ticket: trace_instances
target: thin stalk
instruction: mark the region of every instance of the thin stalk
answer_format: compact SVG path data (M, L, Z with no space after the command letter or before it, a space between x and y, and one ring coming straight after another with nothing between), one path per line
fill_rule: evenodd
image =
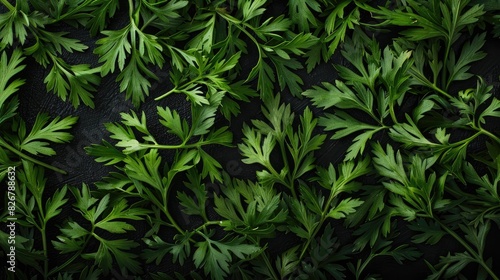
M422 74L414 67L410 69L410 73L415 77L421 82L422 82L422 85L430 88L436 91L441 94L447 98L451 98L451 95L447 93L447 92L443 90L436 85L436 82L431 82Z
M446 38L447 40L446 51L443 62L443 74L443 86L446 86L444 90L448 90L449 85L451 81L446 80L452 77L447 77L446 66L447 61L448 63L449 54L452 48L453 40L458 31L457 29L457 25L459 18L458 12L456 13L452 13L451 27L448 30L448 35Z
M262 255L261 253L262 258L263 258L266 265L268 269L271 273L272 275L272 279L278 280L281 279L277 276L275 271L273 267L270 262L268 257L267 254L263 253Z
M217 13L226 20L231 25L236 27L246 34L249 39L254 43L257 48L259 57L258 61L256 66L259 65L263 57L263 53L262 48L258 41L257 40L245 27L252 29L252 26L251 26L246 23L239 21L238 22L239 24L237 24L226 15L222 13ZM238 25L240 24L243 25L243 26ZM248 82L248 77L247 80Z
M448 59L451 47L451 39L452 38L448 39L444 58L443 63L443 70L442 81L442 86L445 86L445 89L447 92L449 84L447 78L448 80L447 73L446 64L448 61Z
M48 279L48 271L49 273L48 264L48 253L47 242L47 238L45 230L45 223L42 229L41 233L42 235L43 253L44 257L44 279Z
M128 0L129 10L129 16L132 21L134 19L133 15L134 11L134 5L133 0Z
M500 280L500 279L488 266L484 261L482 256L478 255L477 252L472 249L469 244L462 239L457 233L450 229L445 225L439 220L439 219L435 218L433 219L449 234L456 240L471 254L473 258L477 260L477 261L494 280Z
M303 248L299 257L299 260L302 260L306 252L309 247L312 240L318 233L322 225L325 220L325 217L323 217L323 212L319 223L317 225L313 232L312 236L308 239Z
M445 96L446 97L450 99L451 98L453 97L450 95L445 91L439 88L437 85L433 84L432 85L432 89L433 89L438 92Z
M166 203L165 205L165 209L163 209L164 213L167 217L167 218L172 225L179 233L183 234L185 232L177 223L168 210Z
M65 19L66 18L72 16L77 13L84 8L85 8L90 4L96 0L89 0L82 3L78 5L78 6L69 12L63 15L56 19L52 20L52 23L55 23ZM111 2L110 0L109 2Z
M311 237L311 238L308 239L301 252L299 259L300 260L303 258L312 240L318 233L323 224L327 217L327 211L328 211L331 204L337 195L338 193L333 191L333 186L329 198L327 202L324 206L324 208L321 214L320 220L318 224L316 226ZM341 185L345 185L343 184L348 183L344 181L339 183Z
M139 146L143 148L160 149L164 149L168 150L173 149L184 149L195 148L199 148L202 146L213 144L216 144L216 142L212 140L210 140L204 141L206 140L195 143L189 144L185 144L186 141L180 144L176 145L170 145L152 144L148 144L140 143ZM230 146L232 145L221 144L219 144L219 145L232 147ZM186 139L189 140L189 138Z
M480 133L485 135L489 137L495 141L499 144L500 144L500 138L492 133L484 129L480 128Z
M197 242L192 238L192 236L195 232L196 233L206 239L208 239L207 236L207 227L213 225L220 225L228 220L223 221L221 220L217 221L207 221L192 231L193 232L189 238L188 240L193 243Z
M197 148L203 145L204 142L196 142L198 143L188 144L184 144L184 143L176 145L170 145L150 144L140 144L140 146L144 148L163 149L181 149L186 148L184 149L191 148Z
M14 153L20 157L24 159L32 162L39 165L62 174L67 174L67 172L63 170L56 167L54 167L36 159L19 151L10 145L1 138L0 139L0 145Z
M266 167L271 173L271 174L277 178L279 178L279 182L285 186L289 188L288 184L289 183L282 179L281 180L281 176L274 168L270 163L271 162L265 162L267 163L263 166ZM291 190L293 197L296 197L296 193L294 189L292 188Z
M398 124L398 122L394 109L394 105L392 104L391 103L389 109L391 118L394 124Z
M292 195L294 198L297 198L297 194L294 187L293 182L292 185L290 187Z
M176 92L179 92L179 90L175 87L166 93L160 96L155 98L155 101L157 101L168 96L169 95Z
M272 175L278 179L278 182L287 187L289 187L287 182L285 180L281 179L281 176L274 168L270 163L271 162L266 162L262 165L270 171L271 175ZM292 194L295 198L296 197L296 193L294 189L291 189Z
M292 178L291 182L292 186L291 185L292 192L292 196L293 194L294 198L298 198L297 197L295 192L294 179L298 177L297 176L296 173L297 175L298 169L300 164L294 164L294 168L292 174Z
M276 272L271 263L265 251L265 250L267 247L267 245L265 245L264 248L260 249L262 250L262 253L257 255L257 256L252 258L262 257L262 258L264 261L268 270L272 275L272 277L271 279L277 280L281 279L276 273ZM255 238L251 236L248 236L248 239L255 244L260 247L260 242L261 238Z
M156 14L155 14L149 18L148 21L144 22L144 23L140 29L141 32L144 31L145 28L155 20L158 18Z
M9 2L7 1L9 0L0 0L3 5L4 3L4 7L5 6L11 11L17 9Z
M356 276L355 274L356 280L360 279L362 273L366 267L377 255L375 254L370 254L368 258L358 267L357 266L356 272Z
M362 110L366 113L371 117L379 124L382 126L385 126L383 122L384 117L383 116L377 117L371 107L370 109L364 110Z
M450 143L446 146L449 148L454 148L464 144L468 145L471 142L476 138L482 134L482 131L478 131L473 135L467 138L460 141L454 142L455 143Z
M65 261L62 265L55 268L51 270L48 274L48 276L52 275L60 271L69 265L78 257L83 253L83 250L87 247L87 243L91 239L87 237L85 242L83 246L70 258Z
M180 88L176 87L175 87L166 93L160 96L155 98L155 101L157 101L168 96L169 95L173 93L180 92L182 92L183 88L185 88L191 84L192 84L202 79L203 77L204 76L199 76L196 78L191 80L185 84L180 86Z
M446 67L443 67L442 81L441 82L442 86L445 86L445 90L446 90L448 86L447 77L447 72ZM449 48L447 48L445 54L443 62L444 61L445 64L447 62L449 53Z
M203 220L205 223L208 222L209 222L209 220L205 210L203 208L202 214L201 212L201 216Z
M185 232L177 223L170 213L170 212L168 209L168 199L167 201L169 186L170 186L170 182L165 183L167 184L163 191L161 192L163 204L163 207L159 207L164 211L164 213L167 217L167 218L172 225L178 232L182 234Z
M42 238L42 247L44 258L44 271L43 275L44 279L48 279L48 275L49 271L48 266L48 248L47 243L46 228L46 224L45 215L42 202L41 199L42 193L39 193L35 198L38 209L40 215L39 216L41 220L41 224L39 228Z
M144 198L148 199L163 212L166 216L171 226L176 229L179 233L184 234L185 232L177 223L170 213L168 209L168 201L167 199L168 187L166 191L161 193L162 199L162 201L158 200L152 193L148 192L148 196ZM190 241L194 242L193 238L189 238Z
M284 141L279 141L280 151L280 152L282 155L283 163L287 170L289 170L289 163L285 148ZM287 186L291 191L294 198L297 198L294 185L294 180L296 172L290 173L289 171L287 176L289 181Z

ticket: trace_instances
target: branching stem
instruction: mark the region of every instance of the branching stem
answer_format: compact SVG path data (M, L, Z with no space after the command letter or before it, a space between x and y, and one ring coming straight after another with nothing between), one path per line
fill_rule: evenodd
M481 256L464 240L454 231L449 228L438 219L434 217L434 219L441 227L464 247L471 255L485 270L494 280L500 280L500 279L491 269L484 261L482 256Z
M83 245L80 248L72 257L68 259L61 265L52 269L48 274L48 276L54 275L55 274L63 270L64 268L73 263L74 260L81 256L84 250L87 246L88 243L91 237L87 236L85 241Z
M17 155L23 159L27 160L44 167L62 174L67 174L67 172L63 170L45 163L19 151L10 145L4 140L0 137L0 146L1 146L9 150Z
M333 186L327 202L324 206L321 215L319 223L317 224L311 236L307 241L302 250L300 255L299 260L302 260L309 247L312 240L318 233L322 226L328 216L327 215L333 201L338 194L338 192L334 190ZM339 183L339 185L345 185L347 182L344 181ZM339 189L342 187L338 187L334 189Z
M493 140L497 142L499 145L500 143L500 138L492 133L484 129L480 128L480 133L485 135L489 137Z

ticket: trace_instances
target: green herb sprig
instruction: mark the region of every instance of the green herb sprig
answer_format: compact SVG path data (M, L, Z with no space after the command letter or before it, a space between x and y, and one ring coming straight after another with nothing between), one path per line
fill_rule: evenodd
M492 37L499 37L495 1L395 1L376 7L368 1L354 0L330 1L181 1L134 0L14 1L0 0L3 9L0 15L0 131L0 179L4 179L8 166L16 166L17 261L25 270L15 275L19 278L93 279L118 276L145 279L378 279L389 277L376 264L377 257L401 265L421 261L426 264L418 273L431 279L500 279L488 243L500 222L499 170L500 134L496 126L500 113L497 91L488 78L476 76L473 65L485 61L484 47ZM46 89L77 106L82 103L91 107L101 79L113 75L136 109L121 113L118 122L103 124L110 136L85 148L87 153L114 170L98 182L87 182L77 186L50 186L51 171L65 172L46 163L46 158L55 154L54 144L66 144L74 138L69 132L78 117L51 117L40 112L30 128L18 113L25 63L29 55L49 71L44 81ZM346 60L336 60L331 79L305 88L301 69L313 76L321 61L328 63L338 53ZM240 167L256 172L245 180L229 170L214 150L236 148L241 158ZM137 107L146 102L155 102L175 93L186 96L187 114L163 104L150 114ZM260 112L240 128L233 127L240 116L242 102L261 100ZM53 32L55 26L83 30L98 42L93 51L66 32ZM87 51L96 55L100 65L70 65L70 56ZM147 98L159 71L168 71L168 78L158 95ZM422 247L440 248L445 240L455 244L454 250L440 250L440 259L430 259ZM323 154L342 146L336 141L347 141L347 149L334 152L344 157L338 162L325 162ZM377 41L377 34L395 28L401 32L385 43ZM173 264L190 270L148 272L150 266L169 267ZM7 233L0 231L0 256L9 251ZM303 95L309 103L302 109L295 101ZM117 27L108 23L122 15L124 24ZM6 222L9 214L4 206L0 220Z

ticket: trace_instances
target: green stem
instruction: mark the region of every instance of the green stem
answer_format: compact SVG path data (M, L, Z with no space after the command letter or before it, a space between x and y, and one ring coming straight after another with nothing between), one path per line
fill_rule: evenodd
M325 219L325 218L322 213L322 216L319 223L316 226L311 236L304 245L304 246L299 257L299 260L302 260L309 247L312 240L318 233Z
M203 142L196 142L198 143L188 144L184 144L184 143L177 145L171 145L151 144L140 144L140 146L144 148L163 149L178 149L197 148L203 145L205 143Z
M266 162L265 165L262 165L265 167L270 171L272 175L279 179L279 182L284 185L284 186L289 187L289 183L282 179L281 180L281 176L274 168L270 163L271 162ZM293 197L296 197L296 193L294 189L292 188L291 190Z
M371 107L370 109L364 110L363 111L369 115L371 117L379 124L382 126L385 126L383 122L384 117L383 116L377 117L373 111Z
M464 139L463 140L452 143L448 146L452 147L457 147L464 144L468 145L471 142L476 138L480 136L482 133L480 132L478 132L468 138Z
M202 218L205 223L210 222L207 215L205 210L203 210L201 214L201 216Z
M435 80L434 82L430 82L426 77L426 76L422 74L419 70L414 67L412 67L409 71L414 77L422 83L422 85L430 88L436 91L444 96L449 99L451 98L451 95L449 94L445 91L441 89L437 86Z
M444 69L442 76L441 84L443 85L446 91L448 86L447 78L447 74L446 69ZM446 58L448 55L449 50L447 48L445 55ZM445 59L444 61L446 62L447 60ZM447 67L443 67L445 68Z
M199 148L206 145L217 144L215 141L211 140L205 140L195 143L189 144L185 144L185 142L192 136L189 136L183 143L176 145L171 145L151 144L146 144L140 143L139 146L143 148L160 149L164 149L168 150L173 149L184 149L195 148ZM231 145L223 144L219 144L219 145L231 147Z
M291 191L294 198L298 198L297 197L294 185L294 180L296 172L297 171L291 172L293 173L288 172L288 182L287 186ZM280 151L282 155L283 163L285 167L286 170L289 170L289 163L284 144L284 141L281 141L281 138L279 141Z
M48 279L48 275L49 271L48 266L49 265L48 261L48 257L47 238L45 230L46 226L45 223L41 230L42 240L43 247L44 263L44 279Z
M181 92L190 85L204 78L204 76L203 75L196 77L197 78L191 80L183 85L182 84L179 88L176 86L172 89L166 93L160 96L155 98L155 101L157 101L168 96L169 95L176 92Z
M452 49L453 40L458 31L457 28L459 17L458 13L452 13L451 27L448 30L447 42L446 47L446 51L443 62L443 86L446 84L445 90L448 90L449 84L451 84L451 74L450 72L450 77L447 77L446 68L446 66L448 62L449 54Z
M60 266L53 268L48 274L48 276L50 276L59 272L69 265L73 263L74 260L82 254L84 250L87 246L87 244L91 238L87 237L83 245L72 257L68 259Z
M492 271L484 261L482 256L478 255L478 253L471 248L469 244L462 239L457 233L450 229L445 225L439 220L439 219L435 218L434 219L441 227L464 247L472 256L485 270L494 280L500 280L498 276Z
M85 8L90 4L96 0L89 0L82 3L80 4L75 8L69 12L60 16L59 18L55 19L52 20L52 23L56 23L69 17L74 15L84 8Z
M330 196L327 202L324 207L323 211L322 211L320 220L318 224L316 226L311 237L307 241L302 250L300 255L299 260L302 260L312 240L318 233L323 224L327 217L327 213L329 209L331 204L338 193L333 191L333 186L331 191ZM342 185L348 182L343 181L345 182L340 182L341 186Z
M19 151L10 145L1 138L0 139L0 145L14 153L23 159L27 160L44 167L46 168L62 174L67 174L67 172L63 170L56 167L54 167L38 160L34 158Z
M442 86L445 86L445 88L444 88L447 92L449 84L447 74L446 63L447 63L451 47L451 40L450 38L447 42L447 44L444 58L443 63L443 69L442 82Z
M277 280L281 279L276 275L276 273L273 267L270 262L268 257L267 254L263 253L262 255L261 253L262 258L263 258L266 265L269 271L271 272L272 276L273 279Z
M168 210L166 203L165 205L165 209L163 209L164 212L167 217L167 218L172 225L179 233L183 234L185 232L177 223Z
M46 227L45 213L44 212L42 201L43 190L37 194L33 193L35 197L36 203L38 207L39 215L39 216L41 220L41 224L38 228L41 234L42 238L42 247L44 259L44 271L43 275L44 279L47 279L49 270L48 269L48 248L47 244Z
M441 89L434 84L432 84L432 89L433 89L438 92L440 93L449 99L450 99L453 97L450 95L445 91Z
M392 120L394 124L398 124L398 122L394 109L394 104L390 104L389 111L390 109L390 115Z
M500 144L500 138L492 133L484 129L480 128L480 133L485 135L489 137L495 141L499 144Z
M366 267L377 255L375 254L370 253L369 257L360 265L362 266L358 266L356 270L356 280L360 279L362 273Z
M177 223L170 213L168 209L168 202L167 198L168 190L170 188L166 188L166 191L161 193L162 199L162 201L158 200L152 193L148 192L148 196L144 199L148 199L164 213L169 221L171 226L175 228L179 233L184 234L185 232ZM189 240L193 242L194 242L194 240L190 238ZM170 185L169 183L168 186Z
M133 18L134 8L133 0L128 0L129 10L129 16L131 20L132 22L134 18L134 16Z
M170 212L168 209L168 200L167 200L169 188L170 186L170 182L167 182L163 192L161 192L163 204L161 208L164 212L167 217L167 218L171 224L179 233L184 234L185 231L180 227L170 213ZM169 176L168 176L169 178L171 177Z
M149 18L148 21L145 22L140 29L141 32L144 31L145 28L155 20L157 19L157 15L155 14Z
M160 96L155 98L154 100L157 101L164 98L173 93L178 92L178 89L175 87L166 93Z
M9 0L0 0L4 5L5 6L11 11L17 9L9 2L7 1Z
M219 221L220 220L216 221L207 221L198 227L194 230L192 231L196 232L200 232L202 229L206 229L207 226L214 225L219 225L224 221Z
M291 190L292 196L295 198L297 198L297 195L294 187L292 184Z
M254 43L257 48L259 57L258 59L257 66L261 61L263 57L262 48L258 41L257 40L245 27L252 29L252 26L251 26L246 23L242 22L238 20L231 19L228 15L218 12L218 14L226 20L231 25L233 25L239 29L248 36L249 39ZM244 26L240 26L240 24L242 25Z

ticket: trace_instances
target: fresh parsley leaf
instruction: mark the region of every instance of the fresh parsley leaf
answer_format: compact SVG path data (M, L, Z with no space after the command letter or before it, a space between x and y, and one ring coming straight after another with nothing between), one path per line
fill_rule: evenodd
M0 72L2 73L2 77L0 79L0 91L3 93L0 97L0 108L4 108L7 99L11 96L18 90L20 86L24 84L24 80L18 79L12 80L16 74L20 73L25 67L25 65L21 65L21 62L25 59L22 55L22 51L19 49L15 49L9 57L5 51L2 52L0 59Z
M65 102L69 94L69 99L75 108L79 106L81 101L86 105L94 109L94 104L92 100L93 96L92 92L96 91L95 85L96 86L100 84L100 77L95 73L99 72L99 69L91 69L89 65L85 64L75 65L69 65L60 58L55 58L53 66L51 70L44 80L47 87L47 91L52 91L58 95Z
M19 138L22 139L19 146L20 150L36 155L40 154L45 155L55 155L55 152L52 148L48 147L49 143L48 141L56 143L60 143L69 142L73 137L70 133L63 131L70 128L77 121L78 117L67 117L62 119L58 116L49 122L50 117L45 114L39 114L35 120L35 122L30 132L26 136L26 128L24 123L22 122L18 131Z
M316 1L311 1L293 0L288 2L290 14L292 19L298 26L299 32L309 32L311 27L315 27L319 24L316 18L312 11L317 12L321 12L321 5Z
M98 5L94 6L91 12L92 17L88 21L86 25L89 29L92 35L96 36L95 35L106 27L108 19L113 17L118 9L119 5L119 0L112 0L104 2L96 1L92 1Z
M75 188L70 189L76 199L75 208L91 225L91 229L86 229L75 222L69 222L65 227L61 229L62 235L58 237L61 242L54 243L58 248L64 252L69 252L78 251L83 259L92 260L97 264L105 271L109 271L113 266L114 260L120 266L120 270L123 275L127 275L128 272L139 273L142 271L139 262L135 260L136 256L128 251L140 245L130 240L122 239L107 239L96 233L97 228L103 229L112 233L123 233L136 229L127 222L116 220L138 220L149 211L132 206L128 206L126 200L119 200L110 211L108 207L110 200L109 194L99 199L93 197L88 187L84 184L80 190ZM98 241L99 246L96 252L80 254L82 253L89 238L93 238Z
M215 211L222 217L231 221L225 227L226 230L230 230L242 234L251 234L257 236L271 237L280 223L284 222L287 216L287 211L284 209L280 209L281 203L280 195L273 191L266 190L263 186L245 182L240 180L230 180L226 173L225 180L225 184L222 191L227 198L214 196ZM240 203L242 198L250 202L245 207Z
M348 198L343 200L333 208L332 208L328 214L328 216L335 219L339 219L344 218L348 215L355 212L357 210L354 208L358 207L363 204L363 201L358 200L360 199L354 199Z
M197 248L193 255L194 263L199 269L202 265L206 276L210 275L212 279L223 279L223 277L227 276L229 272L229 263L232 259L233 255L240 259L242 259L258 251L260 247L250 244L244 244L244 238L234 238L223 242L212 240L208 236L204 236L206 240L195 243Z

